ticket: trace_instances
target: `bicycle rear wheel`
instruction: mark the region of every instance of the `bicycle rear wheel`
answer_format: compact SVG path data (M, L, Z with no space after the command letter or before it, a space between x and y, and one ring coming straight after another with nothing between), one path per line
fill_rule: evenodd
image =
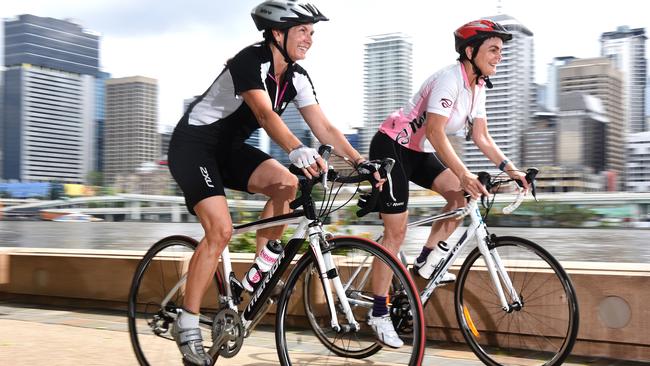
M466 341L478 358L487 365L560 365L570 353L576 339L579 325L579 315L577 299L571 280L558 261L539 245L524 239L513 237L501 237L496 240L490 252L497 252L522 303L519 309L516 305L510 312L503 310L483 257L477 248L470 253L459 271L455 295L455 310L461 331ZM504 289L508 303L512 305L513 301L504 285Z
M131 342L138 361L142 365L178 365L182 357L171 335L171 326L183 303L185 291L184 281L181 283L197 244L196 240L181 236L173 236L161 240L152 246L142 259L136 270L130 290L128 306L128 323ZM219 272L217 271L214 284L207 291L201 307L201 320L200 324L206 353L212 345L212 320L219 308L218 295ZM171 294L166 306L162 306L163 299ZM180 287L174 291L173 287L180 283ZM216 354L212 357L216 362Z
M331 317L313 255L307 254L300 259L287 279L287 283L278 303L276 322L276 340L280 362L284 365L300 364L333 365L352 365L356 364L391 365L399 364L420 365L423 357L425 336L422 309L417 290L403 265L378 244L362 238L337 238L330 242L330 248L323 252L331 252L348 300L360 329L338 333L331 328ZM369 275L373 261L380 261L388 267L392 277L392 284L389 293L389 308L393 321L405 345L398 349L393 349L379 345L371 329L366 323L369 312L373 304L372 282ZM336 292L332 289L339 324L348 325ZM304 305L305 316L295 313Z

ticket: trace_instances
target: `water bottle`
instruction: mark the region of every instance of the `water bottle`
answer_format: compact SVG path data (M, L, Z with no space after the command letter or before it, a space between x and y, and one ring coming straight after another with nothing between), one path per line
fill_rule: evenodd
M439 242L430 254L429 254L425 263L418 271L420 275L424 278L430 278L433 273L440 265L442 261L446 256L449 249L447 243L443 241L439 241Z
M256 289L259 283L264 277L265 273L268 272L276 261L283 249L280 240L269 240L262 250L259 256L257 256L254 263L245 275L242 281L242 285L247 291L252 292Z
M434 250L430 253L429 258L426 262L432 263L435 271L439 267L443 259L446 257L449 250L448 244L444 241L439 241Z

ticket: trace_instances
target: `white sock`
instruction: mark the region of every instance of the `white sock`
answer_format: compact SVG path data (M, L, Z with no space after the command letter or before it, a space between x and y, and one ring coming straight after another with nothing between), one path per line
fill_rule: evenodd
M185 329L198 328L199 324L199 314L194 314L190 312L183 309L179 317L178 324L179 328Z

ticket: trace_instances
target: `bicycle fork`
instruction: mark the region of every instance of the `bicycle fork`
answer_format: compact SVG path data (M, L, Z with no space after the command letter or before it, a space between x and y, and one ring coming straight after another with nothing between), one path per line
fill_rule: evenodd
M490 239L483 223L477 228L476 237L478 244L478 248L486 264L487 270L494 285L503 310L509 313L515 310L520 310L523 305L518 293L514 287L510 278L496 249L497 248L490 248L488 244ZM513 302L509 303L504 290L504 286Z
M331 328L338 333L353 331L358 331L360 327L359 323L355 319L350 306L345 289L342 284L337 269L334 265L331 252L322 253L321 242L325 242L320 228L309 227L309 242L316 261L318 265L319 277L320 277L331 318ZM336 310L336 305L332 291L332 284L337 295L341 307L348 323L347 325L343 325L339 324Z

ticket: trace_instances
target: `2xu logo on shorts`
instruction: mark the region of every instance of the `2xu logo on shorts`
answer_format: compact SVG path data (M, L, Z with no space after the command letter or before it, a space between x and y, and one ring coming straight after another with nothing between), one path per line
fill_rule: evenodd
M214 188L214 186L208 172L207 168L203 167L200 167L200 171L204 178L205 182L208 187Z

